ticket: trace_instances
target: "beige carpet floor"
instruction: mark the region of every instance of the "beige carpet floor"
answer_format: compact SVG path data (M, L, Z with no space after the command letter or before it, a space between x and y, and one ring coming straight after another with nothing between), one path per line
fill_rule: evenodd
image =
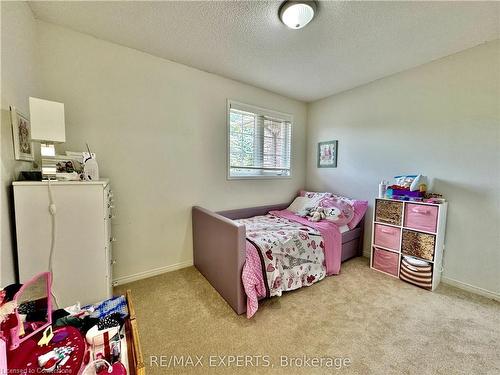
M435 292L429 292L369 269L367 258L357 258L343 264L341 275L327 278L317 284L264 301L255 317L250 320L236 314L193 266L188 268L117 287L117 292L132 290L148 374L168 373L173 374L329 374L333 373L356 374L500 374L500 303L441 284ZM229 366L227 357L220 364L219 356L251 356L254 366L258 356L270 356L260 358L260 366L251 367L249 358L246 367L243 361ZM315 367L311 360L316 357L323 358L323 367ZM174 365L172 355L184 356L184 367L181 359ZM203 367L193 366L197 361L196 356L202 356ZM336 369L342 359L347 366ZM295 366L280 367L293 361ZM287 361L281 362L282 355Z

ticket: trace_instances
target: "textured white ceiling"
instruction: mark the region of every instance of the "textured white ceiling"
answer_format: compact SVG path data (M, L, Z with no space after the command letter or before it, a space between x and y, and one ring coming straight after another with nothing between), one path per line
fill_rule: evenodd
M317 17L304 29L292 30L285 27L277 17L280 1L196 2L61 2L31 2L30 6L37 18L65 26L110 41L206 71L230 78L304 101L312 101L451 54L500 37L500 2L320 2Z

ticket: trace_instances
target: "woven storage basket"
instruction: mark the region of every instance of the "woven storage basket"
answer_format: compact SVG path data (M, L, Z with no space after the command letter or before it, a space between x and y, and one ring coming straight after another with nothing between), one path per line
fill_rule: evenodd
M422 233L403 229L402 238L402 253L405 254L432 261L434 257L435 240L435 236L431 234Z
M425 289L432 290L432 265L430 264L426 266L416 266L408 263L404 256L401 262L400 275L400 279Z
M396 225L401 225L402 221L403 209L403 203L399 202L383 200L376 200L376 213L375 218L377 222L381 222Z

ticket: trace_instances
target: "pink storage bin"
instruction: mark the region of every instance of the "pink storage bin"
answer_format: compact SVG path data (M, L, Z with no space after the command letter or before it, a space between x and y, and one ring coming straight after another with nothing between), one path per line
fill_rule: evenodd
M374 247L373 254L372 267L380 271L382 271L397 277L398 276L399 258L398 253L395 253Z
M385 225L375 224L375 234L374 241L375 245L384 247L395 250L399 250L401 233L401 229Z
M409 228L431 232L436 233L438 211L438 207L435 206L418 204L408 203L405 211L405 215L404 226Z

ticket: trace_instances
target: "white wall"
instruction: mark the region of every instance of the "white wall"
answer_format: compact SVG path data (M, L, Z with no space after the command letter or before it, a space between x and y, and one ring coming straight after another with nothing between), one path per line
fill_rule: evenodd
M13 213L11 187L11 181L18 176L19 170L30 170L33 163L15 161L14 156L11 127L9 113L9 106L14 104L23 114L28 114L28 96L37 95L36 62L36 22L28 5L24 2L1 2L1 123L0 136L1 140L0 151L1 159L0 222L1 230L0 285L6 285L15 281L14 238Z
M306 105L247 85L196 70L46 23L34 21L27 3L2 2L1 211L1 284L14 281L12 209L10 202L10 183L20 169L30 168L30 163L14 162L8 108L11 103L27 114L27 96L35 95L66 102L68 150L82 150L86 140L98 154L102 175L111 178L116 194L116 277L124 277L157 268L189 263L191 256L190 206L197 203L215 210L288 200L305 182ZM308 120L307 184L310 189L331 190L355 197L374 200L379 180L401 173L421 172L433 177L434 190L441 192L450 200L445 267L446 278L499 294L500 240L499 156L500 102L500 42L496 41L310 104ZM225 102L227 98L291 113L295 116L294 141L294 176L291 180L225 181ZM339 139L339 167L335 169L316 169L316 142L329 139ZM368 230L365 240L366 252L371 235ZM38 38L42 51L37 56Z
M306 105L263 90L194 69L44 22L38 22L40 46L42 86L45 98L64 102L66 111L66 150L84 150L86 141L97 154L101 175L110 178L116 198L116 218L113 228L116 237L115 252L118 262L115 268L116 276L120 278L162 267L188 263L192 260L191 206L200 205L216 210L289 201L305 182L305 139ZM293 114L295 119L293 131L293 178L284 180L226 181L226 100L229 98L242 102Z
M372 207L380 179L406 173L421 173L433 178L432 190L443 194L449 202L444 270L445 281L465 284L499 294L500 292L500 42L497 40L313 103L309 106L308 117L307 185L309 189L334 191L357 198L370 200ZM316 169L317 141L339 139L338 169ZM368 229L365 239L365 253L368 254L371 234Z

